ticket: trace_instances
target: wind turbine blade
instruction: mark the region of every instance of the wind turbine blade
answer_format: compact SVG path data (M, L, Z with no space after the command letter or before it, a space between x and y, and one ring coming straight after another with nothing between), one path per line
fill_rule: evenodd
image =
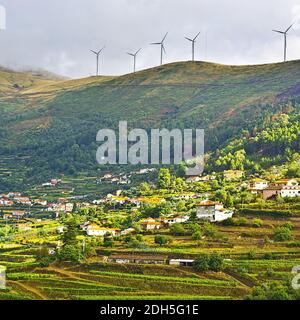
M103 46L99 52L100 54L105 48L105 46Z
M161 45L161 41L160 43L150 43L150 45Z
M165 54L166 54L166 51L164 45L162 43L162 47Z
M127 52L128 55L133 56L135 55L131 53L129 53Z
M286 33L292 28L294 24L293 24L284 32Z
M98 53L96 51L92 50L90 50L91 52L97 55Z
M277 33L284 34L285 32L280 31L276 30L272 30L272 31Z
M168 34L168 32L167 32L161 42L162 44L166 38Z
M200 32L194 37L193 41L195 41L197 39L201 32Z
M187 37L184 38L187 39L189 41L193 42L193 40Z
M136 51L135 56L143 49L141 47L140 49Z

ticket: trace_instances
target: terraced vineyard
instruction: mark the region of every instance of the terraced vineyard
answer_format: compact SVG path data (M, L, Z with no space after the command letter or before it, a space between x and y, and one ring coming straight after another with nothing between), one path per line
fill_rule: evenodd
M272 230L283 221L265 216L263 220L264 227L257 228L241 226L237 227L218 225L218 232L229 235L227 239L221 238L212 242L198 244L192 241L190 236L182 236L174 237L171 244L163 248L155 245L153 239L154 235L145 236L147 249L135 249L136 253L143 254L163 254L169 257L195 258L199 253L212 252L220 252L225 258L223 272L197 272L191 267L179 267L167 265L125 264L108 263L106 257L113 253L132 254L132 250L126 248L120 244L106 252L101 249L97 255L81 263L56 263L42 267L39 262L39 258L44 246L57 243L58 236L51 232L50 225L48 235L43 239L43 243L36 242L36 233L28 233L27 244L20 244L17 238L9 245L1 244L0 249L1 265L7 266L7 289L0 291L0 299L73 299L77 300L136 299L243 299L250 293L253 287L271 281L280 283L292 280L292 275L291 271L294 266L300 265L300 250L294 245L300 238L300 219L292 219L294 240L280 243L272 242L267 244L262 241L264 235L271 235Z

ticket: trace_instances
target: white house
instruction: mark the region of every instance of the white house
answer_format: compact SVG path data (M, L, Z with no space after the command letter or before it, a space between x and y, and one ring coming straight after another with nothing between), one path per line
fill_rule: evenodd
M273 183L272 182L272 186L279 186L294 187L299 185L298 181L296 179L290 178L292 179L284 179L278 180Z
M248 190L252 193L254 194L261 193L262 190L268 187L269 183L268 181L263 179L257 178L255 178L249 183Z
M166 224L171 225L175 223L183 223L189 220L189 216L175 216L177 217L172 217L166 218L162 221Z
M136 231L135 230L134 228L128 228L126 229L125 229L121 231L121 235L127 235L132 233Z
M223 204L216 202L208 200L204 200L197 204L197 218L200 219L207 220L211 222L218 222L223 221L233 216L233 212L229 210L224 209Z
M120 230L119 229L115 229L102 227L96 224L91 224L86 227L86 231L88 236L105 236L107 235L116 236L120 234Z
M293 197L300 196L300 187L298 181L295 179L282 179L270 184L267 188L263 189L263 198L266 200L272 199L277 196L280 196L284 198L287 197Z
M291 187L285 186L284 186L281 191L280 193L281 197L285 198L286 197L295 197L300 196L300 187L298 186Z
M147 218L149 219L145 219L140 222L141 227L145 230L151 230L160 229L161 225L161 223L152 218Z

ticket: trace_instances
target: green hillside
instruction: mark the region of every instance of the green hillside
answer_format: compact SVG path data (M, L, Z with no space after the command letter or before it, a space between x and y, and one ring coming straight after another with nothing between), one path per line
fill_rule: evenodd
M19 186L25 183L35 182L59 173L72 175L80 171L90 172L97 169L95 158L97 146L95 139L97 131L102 128L115 128L119 120L127 120L131 127L156 128L160 127L179 128L206 128L206 151L213 151L222 148L235 138L240 138L246 131L250 137L270 126L276 114L289 113L295 116L299 110L300 86L300 60L286 63L252 66L229 66L200 62L179 62L119 77L94 77L76 80L48 80L31 74L13 73L0 70L0 133L1 141L0 152L1 170L11 172L18 166L17 177L12 173L0 176L2 188L11 187L16 180ZM13 160L18 155L18 161Z

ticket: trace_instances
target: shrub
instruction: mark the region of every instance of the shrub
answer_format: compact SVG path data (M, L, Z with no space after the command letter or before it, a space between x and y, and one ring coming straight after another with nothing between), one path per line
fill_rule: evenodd
M163 235L156 235L154 240L156 244L160 245L161 246L168 243L169 240L168 237L167 237Z
M250 250L247 254L247 258L250 260L254 260L256 258L256 254L255 250L251 249L253 250Z
M293 224L289 221L286 222L281 226L290 230L294 229L293 228Z
M204 235L210 237L214 237L216 235L217 231L216 227L211 224L212 223L206 222L205 222L202 229Z
M175 223L170 227L170 231L174 236L178 236L183 235L185 234L185 230L183 225L179 223Z
M260 219L254 219L253 222L253 227L254 227L258 228L263 226L263 221Z
M274 257L273 253L269 252L265 253L263 257L264 257L265 260L270 260L274 259Z
M293 239L292 233L290 229L285 227L277 227L274 232L274 240L279 242L291 240Z
M272 277L274 273L273 268L272 267L268 267L267 271L266 272L266 276L268 277Z
M103 242L103 246L106 247L113 247L114 245L114 240L110 237L105 237Z
M242 217L241 216L238 220L238 225L242 226L246 226L248 222L248 220L246 218Z
M44 256L40 258L38 262L40 267L48 267L51 263L55 261L55 256Z
M194 232L192 236L192 239L195 240L200 240L202 238L202 234L200 230L195 232Z

